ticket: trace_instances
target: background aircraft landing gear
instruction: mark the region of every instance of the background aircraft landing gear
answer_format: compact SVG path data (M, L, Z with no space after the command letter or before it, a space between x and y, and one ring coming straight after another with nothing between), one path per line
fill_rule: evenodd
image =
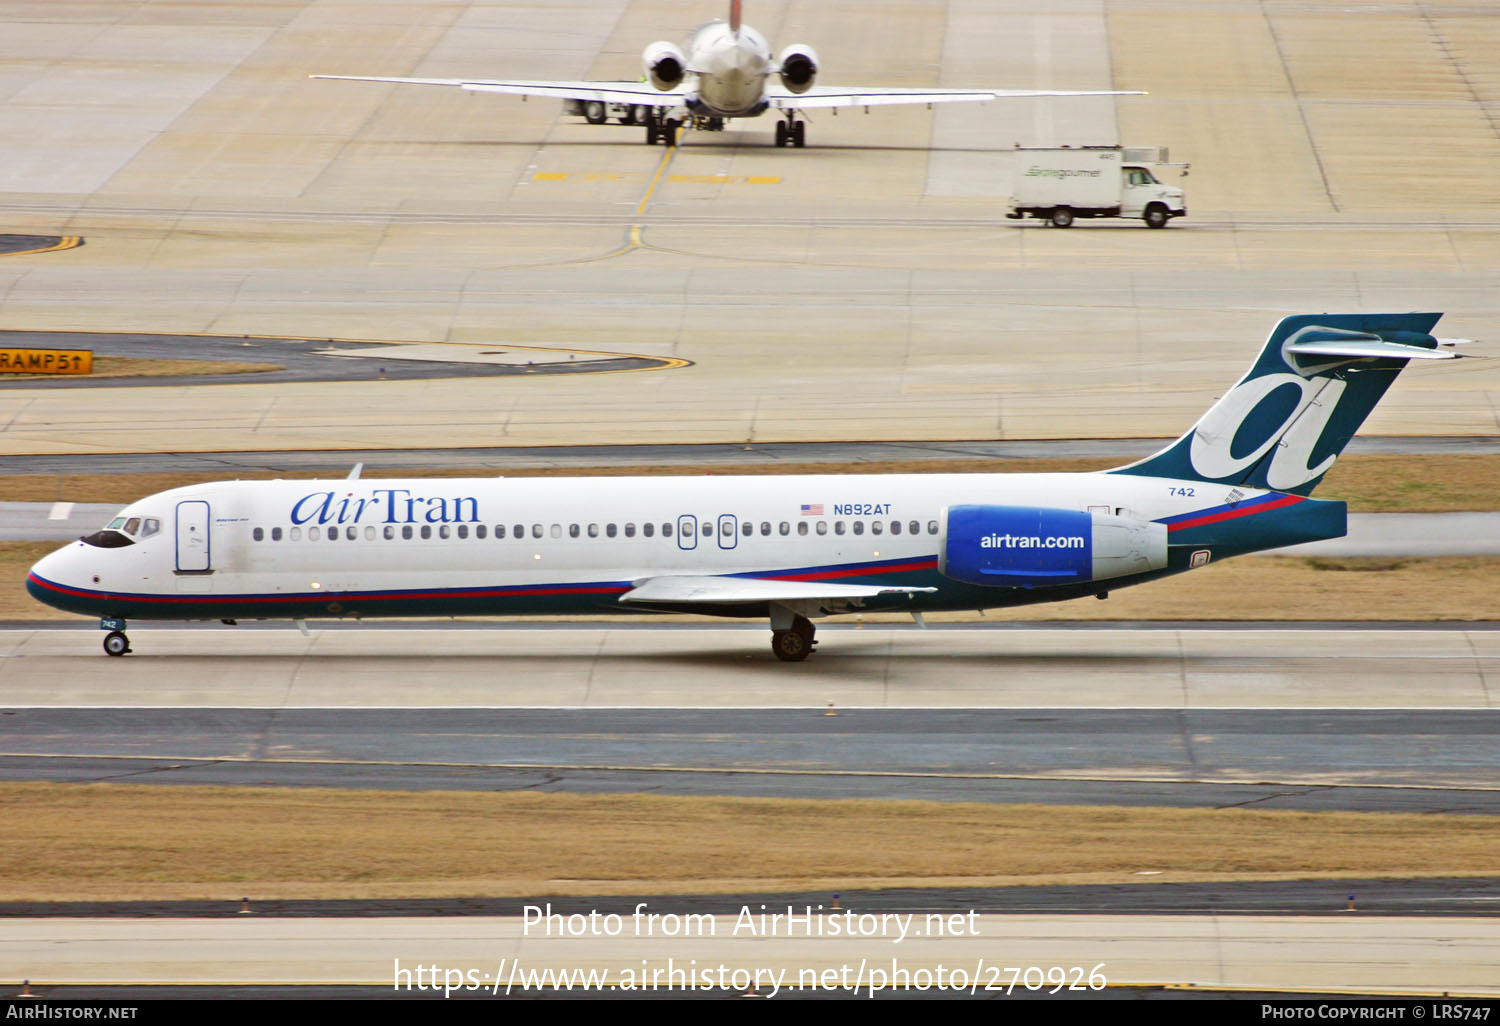
M775 133L775 143L777 147L785 147L789 145L799 148L805 147L805 122L798 120L793 120L790 116L785 120L777 122Z
M773 652L779 660L793 662L805 660L812 652L816 645L814 626L808 619L799 615L794 618L789 630L773 631L772 640Z

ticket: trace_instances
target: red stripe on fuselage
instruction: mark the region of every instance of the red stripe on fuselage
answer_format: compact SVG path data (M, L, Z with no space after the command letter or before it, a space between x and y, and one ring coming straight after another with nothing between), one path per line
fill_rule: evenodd
M1304 501L1304 496L1285 495L1275 500L1237 509L1232 509L1205 515L1194 519L1179 521L1168 525L1169 533L1187 528L1205 525L1247 516L1283 507Z

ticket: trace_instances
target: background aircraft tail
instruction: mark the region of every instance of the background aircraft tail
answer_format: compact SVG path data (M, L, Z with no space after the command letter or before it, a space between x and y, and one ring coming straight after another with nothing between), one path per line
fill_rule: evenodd
M1147 459L1108 472L1270 489L1304 496L1311 493L1401 370L1413 359L1447 359L1456 356L1429 333L1442 314L1409 313L1405 314L1321 314L1286 317L1278 323L1251 369L1181 438Z

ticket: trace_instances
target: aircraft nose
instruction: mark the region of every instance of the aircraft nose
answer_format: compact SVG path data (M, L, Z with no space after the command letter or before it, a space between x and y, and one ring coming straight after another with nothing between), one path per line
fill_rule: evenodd
M57 608L72 608L67 599L70 591L82 586L82 581L74 580L78 575L74 553L79 543L74 544L44 556L31 567L26 579L27 591L37 600Z

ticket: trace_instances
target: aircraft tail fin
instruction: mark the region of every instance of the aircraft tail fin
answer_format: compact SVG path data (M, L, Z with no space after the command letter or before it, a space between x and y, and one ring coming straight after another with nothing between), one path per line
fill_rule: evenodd
M737 34L741 26L741 0L730 0L729 25L732 33Z
M1245 376L1213 405L1188 432L1157 454L1109 473L1178 479L1273 490L1306 496L1315 488L1399 373L1414 359L1452 359L1459 355L1451 350L1452 340L1440 340L1429 334L1442 314L1410 313L1406 314L1321 314L1286 317L1277 324L1261 353Z

